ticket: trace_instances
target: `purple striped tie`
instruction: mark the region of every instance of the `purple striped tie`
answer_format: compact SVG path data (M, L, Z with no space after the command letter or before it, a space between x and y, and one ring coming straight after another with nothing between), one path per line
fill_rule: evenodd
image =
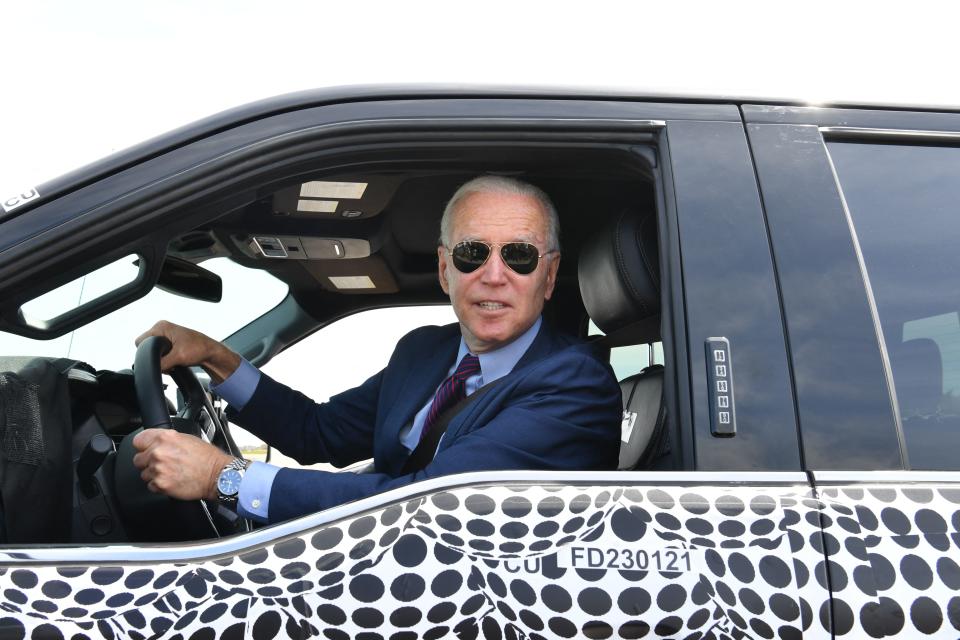
M468 378L480 372L480 365L478 357L468 353L460 362L455 372L442 383L435 394L432 404L428 412L420 437L421 442L430 430L440 415L465 397L465 383Z

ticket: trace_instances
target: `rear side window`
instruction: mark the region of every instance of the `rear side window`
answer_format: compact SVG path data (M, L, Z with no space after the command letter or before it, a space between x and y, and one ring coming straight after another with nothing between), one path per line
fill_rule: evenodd
M862 253L866 273L873 294L889 358L910 464L913 469L960 470L960 337L960 147L918 146L836 142L827 144Z

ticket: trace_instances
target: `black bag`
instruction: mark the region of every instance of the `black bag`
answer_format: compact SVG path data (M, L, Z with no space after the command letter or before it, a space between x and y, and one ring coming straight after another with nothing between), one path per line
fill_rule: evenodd
M70 539L72 504L71 419L67 372L76 362L71 360L35 358L1 358L0 363L0 536L5 543L24 544L59 542Z

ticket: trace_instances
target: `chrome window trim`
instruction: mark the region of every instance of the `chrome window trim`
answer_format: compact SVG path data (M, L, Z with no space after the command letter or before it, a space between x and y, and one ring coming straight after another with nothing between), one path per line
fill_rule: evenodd
M834 136L853 139L873 140L887 138L913 140L931 140L935 141L950 140L960 141L960 132L950 131L924 130L889 129L861 127L827 126L817 127L823 136Z
M960 484L960 471L912 471L891 470L887 471L811 471L815 484L820 485L824 483L837 484L845 483L856 484L910 484L919 483Z
M397 125L450 124L469 127L479 125L502 124L512 126L548 125L559 124L606 128L619 126L629 128L656 131L666 127L667 120L598 117L588 118L517 116L454 116L438 117L416 116L418 117L376 118L365 118L335 121L316 125L310 125L273 135L251 142L242 148L301 133L349 126L368 125ZM573 134L581 132L580 128L569 132ZM543 131L533 129L537 134Z
M495 116L485 117L469 116L465 117L457 116L450 116L445 118L423 117L401 118L387 118L351 121L350 124L357 124L373 122L396 123L416 123L445 121L468 124L502 123L522 125L540 123L583 124L608 125L612 124L656 130L666 127L666 121L653 119L607 118L602 117L586 118L540 117L516 116Z
M532 127L531 133L551 135L557 133L574 135L581 134L586 130L593 131L601 129L612 130L613 135L621 135L624 131L657 132L667 127L667 120L595 117L591 118L540 117L526 116L448 116L446 117L411 117L350 119L305 126L251 141L240 147L222 153L218 158L227 156L237 152L247 150L289 137L310 133L354 127L377 126L395 126L452 125L461 129L487 125L502 125L513 128ZM555 125L577 127L568 131L559 132L544 129ZM417 129L410 134L420 133L424 130Z
M473 486L520 484L539 485L626 486L630 485L713 486L796 486L803 491L810 488L807 476L804 472L655 472L645 471L623 472L484 471L438 477L416 483L270 527L220 540L189 543L167 543L41 547L23 546L0 549L0 565L21 565L50 563L85 565L112 563L162 563L206 561L274 543L288 537L305 535L311 530L401 501L440 491Z

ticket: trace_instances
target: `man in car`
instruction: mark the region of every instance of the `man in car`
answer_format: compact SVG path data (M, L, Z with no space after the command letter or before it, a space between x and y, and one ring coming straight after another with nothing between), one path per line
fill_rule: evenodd
M450 299L459 323L442 327L421 327L401 338L386 368L361 385L319 404L269 378L222 344L189 329L161 321L137 340L156 334L170 339L173 348L160 362L164 371L178 365L200 365L212 376L214 390L229 403L231 419L302 464L330 462L338 466L373 457L375 472L359 474L283 468L236 459L198 438L163 429L146 429L133 440L138 452L133 460L150 490L182 499L220 499L246 517L275 523L430 477L469 471L516 469L569 470L615 469L618 461L621 407L620 388L609 366L596 358L588 346L555 332L540 318L544 304L553 293L560 258L557 214L547 195L532 185L509 178L483 176L466 183L456 192L443 213L438 251L440 285ZM462 399L484 388L472 401Z

